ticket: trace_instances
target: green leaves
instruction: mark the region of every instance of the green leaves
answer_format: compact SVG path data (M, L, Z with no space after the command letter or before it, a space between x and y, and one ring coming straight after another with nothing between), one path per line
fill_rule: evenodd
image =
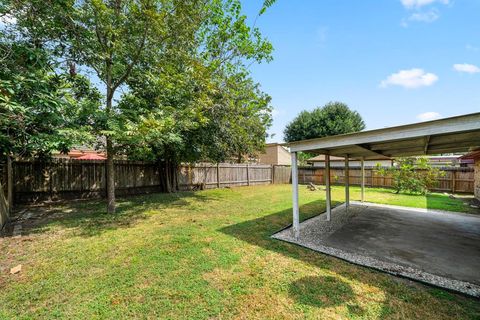
M84 129L77 120L76 113L72 110L78 110L88 89L84 87L82 92L76 92L72 87L71 78L63 75L57 75L51 70L47 51L32 46L26 43L18 42L9 42L4 37L0 43L0 50L8 57L0 72L0 154L13 154L17 156L45 156L55 150L60 151L66 151L74 144L83 142L91 137ZM90 96L89 103L94 104Z
M390 168L377 168L379 175L391 175L393 179L394 187L397 193L402 192L426 194L431 187L433 187L438 177L439 177L445 174L437 168L432 167L429 163L427 157L404 157L404 158L395 158L395 166Z
M273 5L276 1L277 0L264 0L263 6L262 7L259 13L259 15L261 15L265 13L267 9Z
M322 107L317 108L311 111L303 111L291 122L287 126L284 131L284 137L287 142L323 137L359 131L363 130L365 127L363 120L358 112L350 110L346 104L338 102L331 102Z
M23 107L22 130L33 136L32 129L41 127L42 139L46 139L45 146L40 146L39 138L28 148L29 152L36 152L36 148L47 151L53 148L67 148L70 141L92 141L92 135L108 137L116 146L115 152L120 152L136 158L155 159L168 157L180 161L188 161L201 159L222 160L241 154L254 153L262 148L271 119L270 99L249 76L248 65L271 60L273 47L262 35L258 28L249 25L238 0L185 0L135 0L117 1L95 0L78 1L68 0L19 0L9 4L18 21L15 37L32 46L19 56L26 60L19 64L24 70L15 73L20 75L3 88L2 105L12 114ZM77 76L76 72L88 75L95 74L101 83L96 91L85 77ZM70 68L70 77L56 75L65 65ZM76 134L72 128L91 133ZM272 5L274 1L265 1L264 8ZM35 54L36 49L44 52L40 55ZM123 90L120 99L118 94L119 88ZM21 145L28 144L25 137ZM105 105L100 107L101 99Z

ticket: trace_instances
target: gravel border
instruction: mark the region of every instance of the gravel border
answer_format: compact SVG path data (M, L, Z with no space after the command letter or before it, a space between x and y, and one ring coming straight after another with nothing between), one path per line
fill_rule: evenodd
M368 267L394 275L403 277L445 289L480 298L480 286L472 283L457 280L429 273L422 270L379 260L373 257L347 252L343 250L328 246L322 245L323 240L340 228L355 214L360 214L369 206L396 208L406 210L418 210L425 212L436 214L448 213L446 211L418 209L414 208L366 203L352 202L347 212L344 204L333 209L330 222L326 221L326 212L320 215L305 221L300 224L300 237L296 241L292 233L292 226L288 227L272 235L272 238L288 242L316 251L336 257L355 264Z

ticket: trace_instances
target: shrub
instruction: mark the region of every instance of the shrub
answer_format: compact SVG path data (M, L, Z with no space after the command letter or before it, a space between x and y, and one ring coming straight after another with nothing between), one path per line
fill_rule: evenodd
M390 168L382 168L377 165L377 170L379 174L384 176L389 174L392 176L394 189L398 193L402 192L426 194L430 188L434 186L437 178L443 176L444 172L432 167L429 163L426 157L407 157L403 158L399 158L395 159L395 165Z

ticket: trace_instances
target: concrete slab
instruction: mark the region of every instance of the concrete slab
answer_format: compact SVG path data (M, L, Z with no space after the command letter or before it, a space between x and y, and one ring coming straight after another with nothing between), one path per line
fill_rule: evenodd
M275 238L291 242L356 263L449 289L480 297L480 216L457 213L372 204L352 203L348 213L343 205L333 210L331 223L325 221L324 214L304 222L300 226L300 238L296 241L288 228L274 235Z

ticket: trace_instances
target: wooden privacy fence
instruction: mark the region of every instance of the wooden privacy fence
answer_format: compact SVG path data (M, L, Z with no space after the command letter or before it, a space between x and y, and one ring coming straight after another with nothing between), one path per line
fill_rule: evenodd
M207 164L184 165L180 167L178 178L180 188L186 190L196 188L217 188L229 186L246 186L272 183L272 166L268 165L236 164L215 164L205 163Z
M106 195L106 170L104 161L92 160L65 160L61 159L46 162L36 161L13 161L13 183L14 203L25 203L59 199L69 199L98 198ZM130 161L116 161L115 172L115 178L116 194L120 196L131 194L147 193L157 191L160 185L160 180L157 166L149 163Z
M2 230L4 225L8 221L9 217L9 210L6 198L5 197L3 187L1 181L0 182L0 230Z
M71 199L100 198L106 196L106 170L104 161L92 160L73 160L55 159L47 162L23 160L13 161L13 197L14 203L29 203L60 199ZM202 188L212 188L232 186L246 186L272 183L272 166L268 165L224 164L198 164L194 165L183 165L179 168L178 181L181 190L186 190ZM161 176L158 166L154 163L121 160L115 162L115 180L116 194L119 196L157 192L161 190Z
M443 176L438 178L431 191L438 191L456 193L473 193L474 189L474 168L447 168L439 168L443 172ZM365 168L365 185L371 187L384 187L389 188L393 187L393 180L390 174L382 175L374 168ZM299 167L299 183L302 184L312 183L317 184L325 184L325 169L313 167ZM344 185L345 181L345 170L342 168L330 168L330 176L332 184ZM349 171L349 181L350 185L361 185L361 169L357 167L351 167Z
M48 200L63 199L100 198L106 196L106 173L104 161L86 160L53 160L48 162L20 160L13 162L12 171L13 179L13 197L14 203L28 203ZM280 166L245 164L218 164L202 163L204 164L184 165L180 166L178 173L179 186L181 190L189 190L205 188L216 188L238 186L291 183L291 168L287 166ZM118 196L156 192L161 191L161 175L156 164L152 163L120 160L116 161L115 170L116 192ZM443 168L445 175L438 179L436 186L433 190L438 191L473 193L474 183L474 175L473 168ZM306 184L311 182L315 184L325 184L324 168L308 167L299 167L299 183ZM388 176L381 176L374 168L365 168L366 185L374 187L392 187L392 178ZM344 184L345 176L343 168L331 168L331 178L332 184ZM359 185L361 181L361 173L360 168L352 167L350 171L350 185ZM6 181L5 170L1 170L0 181Z

